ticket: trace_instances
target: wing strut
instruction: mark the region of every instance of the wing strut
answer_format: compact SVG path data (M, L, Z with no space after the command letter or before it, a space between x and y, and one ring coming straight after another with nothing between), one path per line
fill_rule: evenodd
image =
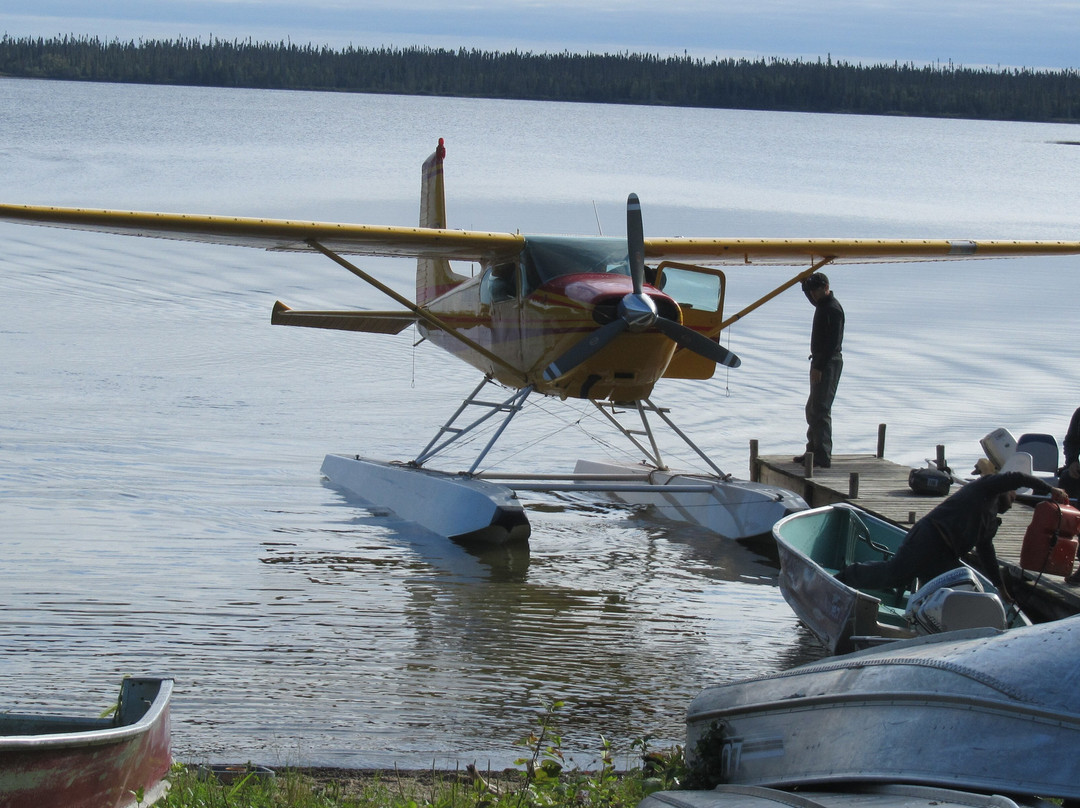
M307 243L314 249L328 257L366 282L393 299L430 325L445 332L488 359L515 374L526 384L527 380L520 370L447 324L431 312L417 305L314 239L308 239Z
M835 260L836 256L830 256L821 259L808 268L798 274L791 279L772 290L727 319L711 330L710 333L715 335L772 299Z

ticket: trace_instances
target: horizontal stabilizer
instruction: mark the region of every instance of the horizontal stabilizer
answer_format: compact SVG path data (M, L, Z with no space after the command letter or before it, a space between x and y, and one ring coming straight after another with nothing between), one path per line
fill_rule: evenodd
M279 301L273 307L271 324L388 334L398 334L417 320L416 316L410 312L370 311L295 311Z

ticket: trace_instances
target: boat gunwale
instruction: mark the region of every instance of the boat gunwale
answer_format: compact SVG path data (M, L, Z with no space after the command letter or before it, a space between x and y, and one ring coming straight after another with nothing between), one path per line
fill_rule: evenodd
M989 713L1020 714L1024 719L1059 726L1074 726L1080 731L1080 713L1068 713L1015 700L1008 701L981 696L943 692L929 693L922 691L890 691L882 693L831 693L785 698L769 702L723 708L713 708L697 713L688 713L687 722L699 723L737 716L742 713L771 714L809 710L825 705L860 706L864 704L874 706L895 702L906 707L911 705L932 706L944 704L951 708L959 704L966 710L982 710Z
M125 742L145 734L160 721L163 714L168 710L175 681L170 677L131 677L138 681L157 681L159 686L156 695L145 713L134 723L113 727L61 733L51 733L36 735L16 735L0 736L0 753L13 753L75 747L100 746ZM5 713L7 717L32 720L56 718L55 716Z
M851 512L864 521L867 517L883 526L903 531L903 529L867 511L861 509L851 503L839 502L787 515L775 523L772 531L775 540L790 552L798 556L823 573L824 577L831 579L842 589L853 593L861 599L877 602L879 609L883 608L898 614L904 614L897 607L886 604L878 597L843 583L817 561L781 535L781 529L783 525L813 516L822 516L840 510Z

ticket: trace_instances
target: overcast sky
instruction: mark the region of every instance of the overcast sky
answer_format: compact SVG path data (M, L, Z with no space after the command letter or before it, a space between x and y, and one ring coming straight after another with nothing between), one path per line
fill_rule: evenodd
M91 35L126 40L187 37L309 42L321 45L466 47L493 50L635 52L668 55L773 57L810 59L825 58L873 64L899 62L956 64L971 67L1080 68L1080 0L666 0L315 0L17 0L0 0L0 32L13 36Z

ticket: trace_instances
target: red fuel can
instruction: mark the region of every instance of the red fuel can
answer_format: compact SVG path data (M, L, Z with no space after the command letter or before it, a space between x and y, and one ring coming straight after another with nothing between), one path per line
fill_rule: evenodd
M1071 574L1078 547L1077 535L1080 531L1080 509L1047 501L1036 506L1032 520L1025 533L1021 549L1020 560L1021 567L1031 571L1066 576Z

